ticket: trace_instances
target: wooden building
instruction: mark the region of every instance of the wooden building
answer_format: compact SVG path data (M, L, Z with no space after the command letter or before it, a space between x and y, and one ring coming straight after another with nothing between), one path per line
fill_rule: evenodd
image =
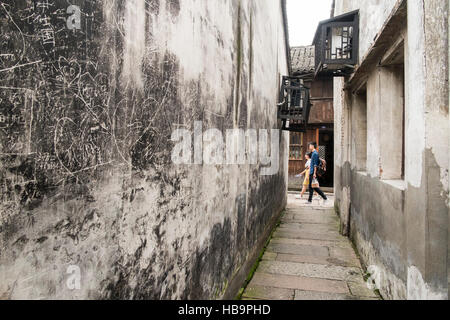
M304 155L308 152L308 143L314 141L318 143L320 156L327 161L327 174L320 180L321 186L332 188L334 180L334 121L333 98L333 79L329 77L325 78L318 77L314 78L315 66L315 46L291 47L291 59L293 76L302 77L305 85L310 88L310 100L312 104L307 129L305 133L290 132L290 139L289 166L289 189L294 190L300 189L303 181L299 178L295 178L296 175L304 170L306 162Z

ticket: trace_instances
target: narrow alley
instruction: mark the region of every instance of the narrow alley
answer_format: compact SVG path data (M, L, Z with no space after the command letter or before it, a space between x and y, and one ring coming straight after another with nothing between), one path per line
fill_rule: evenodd
M289 305L304 304L298 300L448 300L450 295L450 205L449 18L450 0L219 0L0 0L0 300L151 300L200 301L257 300L249 303L238 302L227 310L235 317L237 305L270 306L269 300L292 300ZM305 196L312 192L329 201L297 199L300 193Z
M317 199L312 207L305 205L303 200L296 199L294 194L289 194L287 208L253 277L243 294L243 300L377 300L378 296L375 292L369 289L364 279L361 265L349 240L339 234L339 222L333 207L333 198L325 205L321 205Z

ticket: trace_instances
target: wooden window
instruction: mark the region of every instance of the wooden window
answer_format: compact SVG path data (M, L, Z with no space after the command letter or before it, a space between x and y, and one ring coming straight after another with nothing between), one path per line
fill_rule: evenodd
M326 75L341 76L354 72L354 66L358 63L359 43L359 11L353 11L348 13L326 20L320 22L314 39L315 51L315 61L316 75L320 73Z
M309 119L311 105L309 88L303 84L303 80L297 77L292 77L284 76L280 92L280 100L278 106L278 119L282 121L282 130L286 130L292 132L305 132Z
M290 146L289 159L292 160L302 161L303 159L303 154L304 150L303 145L303 133L294 132L290 132Z

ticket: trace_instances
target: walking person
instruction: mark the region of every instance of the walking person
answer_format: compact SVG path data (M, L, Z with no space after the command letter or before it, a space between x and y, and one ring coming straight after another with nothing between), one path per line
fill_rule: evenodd
M309 149L311 153L311 164L309 174L310 174L309 179L309 195L308 204L311 204L313 199L314 191L317 192L323 199L325 203L328 200L324 193L323 193L319 187L317 177L317 171L320 165L320 159L319 155L317 151L317 144L316 142L313 142L309 143Z
M304 176L304 179L301 194L298 196L295 197L298 199L302 199L304 195L309 187L311 160L311 153L308 152L305 156L305 158L307 161L305 165L305 170L297 176L295 177L299 177Z

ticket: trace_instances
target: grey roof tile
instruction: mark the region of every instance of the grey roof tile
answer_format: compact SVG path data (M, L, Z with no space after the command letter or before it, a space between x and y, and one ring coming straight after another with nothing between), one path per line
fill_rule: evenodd
M311 73L315 71L315 46L302 46L298 47L292 47L291 50L292 71L295 73L305 74L306 73Z

